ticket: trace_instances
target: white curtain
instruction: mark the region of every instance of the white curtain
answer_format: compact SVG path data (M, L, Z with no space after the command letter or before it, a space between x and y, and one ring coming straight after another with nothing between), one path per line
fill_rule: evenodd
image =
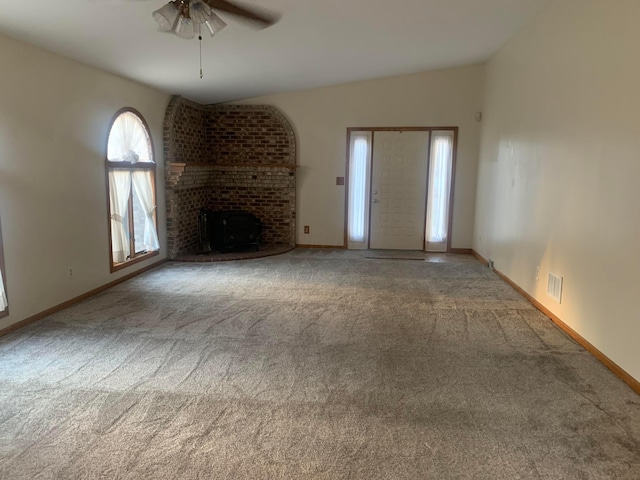
M353 136L349 173L348 228L348 236L350 242L365 242L366 238L367 196L367 176L370 151L370 138L369 134L357 134Z
M448 232L449 210L449 201L451 181L453 142L453 137L450 135L444 135L434 134L428 200L428 204L429 208L427 222L427 241L431 243L442 243L447 241Z
M134 191L142 206L146 215L143 241L147 251L154 251L159 249L159 243L154 217L156 206L154 202L154 195L152 177L151 171L134 171L133 176Z
M152 162L149 138L141 119L132 112L125 112L118 116L114 122L109 135L107 157L109 161L124 161L132 163L143 162Z
M5 290L3 281L2 274L0 274L0 311L4 311L7 309L8 305L8 301Z
M126 261L130 254L129 226L126 220L131 189L131 175L129 171L113 170L109 172L109 184L111 223L112 254L114 263L121 263Z

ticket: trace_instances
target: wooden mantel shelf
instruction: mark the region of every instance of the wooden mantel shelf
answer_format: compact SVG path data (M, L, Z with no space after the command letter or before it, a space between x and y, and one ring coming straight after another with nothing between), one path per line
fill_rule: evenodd
M168 167L172 169L182 169L190 167L202 168L205 167L234 167L257 168L280 168L292 170L299 168L299 165L275 164L244 164L222 163L198 162L191 162L187 163L181 162L169 162Z

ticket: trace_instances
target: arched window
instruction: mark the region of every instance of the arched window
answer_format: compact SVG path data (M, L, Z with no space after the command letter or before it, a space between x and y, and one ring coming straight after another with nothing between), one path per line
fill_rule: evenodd
M159 247L157 228L155 184L155 164L151 139L146 122L138 112L129 107L118 112L113 119L109 133L106 164L109 192L109 218L111 261L111 270L115 271L133 262L141 260L158 253Z

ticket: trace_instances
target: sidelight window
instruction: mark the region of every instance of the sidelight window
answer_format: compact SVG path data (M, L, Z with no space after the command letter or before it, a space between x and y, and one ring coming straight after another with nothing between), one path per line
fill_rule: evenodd
M349 178L348 215L348 249L364 249L368 248L369 191L371 160L371 150L372 136L371 132L352 132L350 142Z
M450 211L450 201L453 158L453 147L454 143L453 132L447 131L436 131L432 133L428 189L426 232L426 250L447 252Z

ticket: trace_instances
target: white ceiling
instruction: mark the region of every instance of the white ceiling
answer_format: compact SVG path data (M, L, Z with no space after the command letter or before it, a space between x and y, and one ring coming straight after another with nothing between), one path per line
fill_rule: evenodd
M182 40L174 35L159 32L150 13L168 0L30 0L3 2L0 12L0 32L79 61L203 103L214 103L267 94L483 62L529 19L546 0L248 0L241 3L246 6L255 5L278 12L282 17L276 25L264 30L255 30L231 16L220 13L229 26L213 38L205 37L203 41L204 79L199 79L198 40Z

